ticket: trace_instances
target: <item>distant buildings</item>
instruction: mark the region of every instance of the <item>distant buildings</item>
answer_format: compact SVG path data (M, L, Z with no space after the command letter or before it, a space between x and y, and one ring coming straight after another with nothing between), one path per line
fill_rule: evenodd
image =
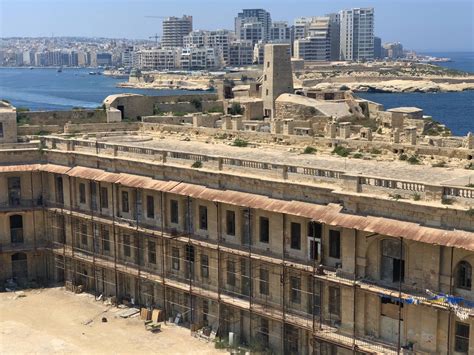
M374 8L354 8L349 10L342 10L340 13L340 59L343 60L355 61L364 60L373 60L374 56Z
M374 37L374 59L381 59L384 57L383 52L381 38L379 37Z
M301 38L294 41L294 55L296 58L311 61L329 61L331 57L330 21L330 17L314 17L308 25L306 30L307 34L306 38Z
M384 57L386 57L390 59L395 59L402 58L404 55L403 47L401 43L400 42L396 42L394 43L385 43L383 46L383 51Z
M162 28L163 28L162 42L161 43L163 47L171 48L176 47L183 47L183 37L189 34L193 29L193 25L192 16L183 15L181 18L175 17L169 17L163 20Z
M263 9L244 9L235 19L235 31L237 38L241 40L250 41L254 44L260 41L270 41L271 26L272 22L270 13Z

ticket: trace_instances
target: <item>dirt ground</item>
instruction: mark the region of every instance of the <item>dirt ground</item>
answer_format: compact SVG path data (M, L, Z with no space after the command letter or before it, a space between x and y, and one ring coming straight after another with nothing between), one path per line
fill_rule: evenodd
M94 300L93 296L86 294L74 294L61 287L54 288L24 291L25 297L20 297L12 292L0 293L0 354L44 354L48 353L75 354L133 354L137 353L172 354L222 354L222 351L214 349L214 344L201 341L191 336L189 329L173 325L162 325L162 331L154 334L145 330L143 323L139 317L124 319L117 316L122 310L115 307L107 306L102 302ZM102 317L107 317L107 323L101 322Z

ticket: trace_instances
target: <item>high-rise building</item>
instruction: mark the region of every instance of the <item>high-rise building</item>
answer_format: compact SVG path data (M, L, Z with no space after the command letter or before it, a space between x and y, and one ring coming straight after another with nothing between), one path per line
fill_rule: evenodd
M247 41L238 40L231 43L229 47L229 60L228 65L235 66L240 66L249 65L253 64L254 51L254 47L251 41Z
M290 43L290 29L288 25L288 22L284 21L277 21L272 23L271 27L270 40L273 43Z
M383 54L381 38L379 37L374 37L374 59L379 59L383 58Z
M199 30L197 31L193 31L183 38L183 45L188 48L195 47L195 48L206 47L214 48L222 63L229 64L229 46L234 36L232 32L228 30L221 30L207 31Z
M271 25L271 17L270 13L263 9L243 9L238 15L235 19L235 32L238 38L242 40L252 40L253 44L254 44L261 40L266 41L270 41Z
M374 8L354 8L347 10L342 10L340 13L340 59L352 61L371 60L374 58Z
M192 16L183 15L181 18L175 17L169 17L163 20L163 25L162 46L171 48L174 47L183 47L183 37L189 34L193 30Z
M385 43L383 46L384 51L385 56L391 59L395 59L403 57L404 53L403 52L403 47L401 43L399 42L395 42L393 43Z
M329 61L331 58L330 24L330 17L315 17L309 25L308 30L308 37L297 39L294 43L294 56L297 58L312 61Z
M329 35L330 39L330 58L332 61L336 61L340 60L340 15L337 13L333 13L325 15L330 19Z
M127 68L131 68L133 63L133 50L134 50L133 46L126 46L121 54L121 62L123 67Z

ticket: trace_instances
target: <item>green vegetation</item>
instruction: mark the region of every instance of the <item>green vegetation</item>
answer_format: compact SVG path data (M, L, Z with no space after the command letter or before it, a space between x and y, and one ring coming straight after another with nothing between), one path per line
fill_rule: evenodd
M202 99L198 98L193 98L190 102L195 108L198 111L202 111Z
M419 201L421 199L421 195L417 193L414 193L413 196L413 200L415 201Z
M382 151L378 149L374 148L369 152L372 154L377 155L382 153Z
M241 76L241 81L243 82L247 82L249 78L248 77L248 76L244 74L244 75Z
M409 157L405 154L400 154L399 156L399 160L404 161L406 161L408 158Z
M332 154L336 154L342 157L346 157L350 154L350 150L344 147L340 146L336 146L332 152Z
M248 146L248 142L245 140L238 138L237 138L233 141L232 145L238 147L246 147Z
M466 185L466 187L473 188L474 188L474 183L470 183Z
M218 133L216 134L215 134L214 138L219 139L227 139L228 137L227 133L222 133L224 134Z
M25 107L17 107L16 109L17 113L25 112L29 112L30 110L29 108Z
M411 155L413 156L410 156L407 160L408 163L414 165L420 164L420 162L417 156L415 155Z
M47 135L48 133L47 131L41 130L37 132L36 131L36 135L40 136Z
M238 102L233 102L229 110L229 113L232 115L242 115L244 111L244 110Z
M454 201L453 200L453 199L446 197L442 197L441 203L445 205L452 205Z
M470 216L474 216L474 208L470 208L465 212Z
M352 157L356 159L361 159L363 158L363 154L359 153L355 153Z
M201 161L196 161L190 166L193 168L202 168L203 165Z
M474 163L469 163L469 164L465 166L465 169L474 170Z
M206 111L209 113L224 113L223 109L221 107L215 106L210 108Z
M304 149L303 154L312 154L317 152L317 149L313 147L309 146L308 146Z
M402 196L399 194L391 194L389 195L392 199L397 200L402 199Z
M185 112L181 112L177 111L178 112L173 112L172 115L178 117L182 117L186 115L186 114Z

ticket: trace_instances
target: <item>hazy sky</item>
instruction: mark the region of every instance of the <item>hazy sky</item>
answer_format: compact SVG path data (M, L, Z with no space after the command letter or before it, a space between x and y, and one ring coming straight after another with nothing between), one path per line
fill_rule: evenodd
M0 37L19 36L94 36L122 38L146 38L156 33L161 33L161 19L145 18L146 15L165 16L188 14L193 16L195 29L217 29L222 28L233 29L233 19L242 8L263 8L271 12L272 20L286 20L292 23L295 17L321 15L347 8L371 6L375 8L375 34L381 37L383 42L400 41L407 48L423 51L474 51L474 2L470 0L380 0L367 1L321 0L153 0L0 0Z

